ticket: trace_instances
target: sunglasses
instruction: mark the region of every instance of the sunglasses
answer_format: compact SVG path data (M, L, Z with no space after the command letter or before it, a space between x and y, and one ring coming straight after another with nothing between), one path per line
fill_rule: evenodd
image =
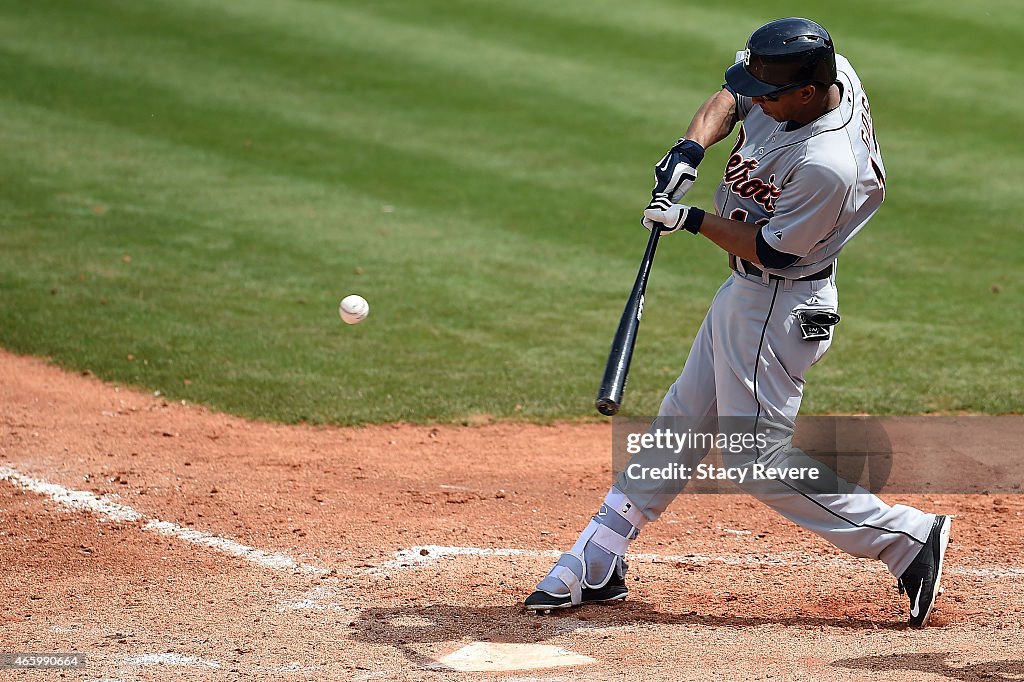
M809 82L805 82L783 88L768 94L758 97L766 101L777 102L780 98L780 96L787 93L802 88L811 83Z

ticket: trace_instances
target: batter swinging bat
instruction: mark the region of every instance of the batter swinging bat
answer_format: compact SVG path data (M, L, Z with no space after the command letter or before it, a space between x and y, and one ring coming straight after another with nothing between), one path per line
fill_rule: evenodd
M630 295L623 312L613 341L600 388L595 401L595 406L600 413L606 416L614 416L620 408L641 318L643 311L644 295L660 234L660 230L657 226L653 228Z

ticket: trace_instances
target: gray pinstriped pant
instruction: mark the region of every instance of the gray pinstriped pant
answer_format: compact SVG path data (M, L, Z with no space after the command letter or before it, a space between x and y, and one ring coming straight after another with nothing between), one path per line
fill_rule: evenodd
M759 424L776 424L780 433L792 432L801 402L806 371L826 353L832 340L803 341L794 308L807 305L837 309L838 299L834 277L818 281L780 281L733 273L718 291L694 341L681 375L666 393L658 413L663 417L755 417ZM819 535L851 555L883 560L893 575L900 576L926 541L935 516L904 505L890 506L866 490L837 494L807 494L777 481L748 480L741 487L790 520ZM614 484L651 520L657 519L682 489L680 481L667 490L662 482L629 478L623 472ZM797 449L782 448L770 454L772 466L803 466L806 456ZM693 450L679 455L694 467L708 452ZM765 453L753 453L745 459L734 460L729 466L742 466ZM657 456L664 463L664 454L640 452L630 462Z

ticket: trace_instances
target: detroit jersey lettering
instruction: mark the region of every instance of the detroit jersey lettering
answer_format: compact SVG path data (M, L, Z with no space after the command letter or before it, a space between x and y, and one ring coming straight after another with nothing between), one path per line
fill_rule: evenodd
M875 136L868 99L856 73L846 58L836 54L837 80L842 89L841 105L812 122L793 130L769 117L749 97L737 96L737 115L743 122L715 199L716 212L721 216L761 225L763 238L776 250L800 256L794 264L784 270L767 270L793 279L816 273L835 261L843 246L863 227L882 204L886 172Z

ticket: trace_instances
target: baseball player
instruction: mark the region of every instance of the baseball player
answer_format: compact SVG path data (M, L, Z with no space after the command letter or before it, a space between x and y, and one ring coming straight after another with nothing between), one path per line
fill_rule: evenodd
M697 110L683 138L656 164L653 197L643 214L643 226L666 233L681 231L706 237L727 252L731 273L718 291L694 341L680 376L666 393L658 418L745 419L771 438L731 458L738 471L755 465L785 467L809 459L790 444L807 370L828 351L838 315L836 260L844 246L865 226L884 200L885 172L867 98L859 78L847 59L835 53L830 35L817 23L800 17L773 21L756 30L725 76L726 84ZM952 518L901 505L890 506L861 487L817 493L783 481L737 477L744 489L798 525L816 533L851 555L882 560L910 600L910 625L920 627L927 623L938 591ZM600 509L569 551L563 554L525 602L526 608L539 611L626 599L626 549L646 523L658 519L682 486L668 491L663 482L629 477L624 470L615 480ZM742 124L715 197L714 213L679 202L693 183L706 148L726 138L740 120ZM687 451L687 463L696 464L708 451ZM642 453L631 460L641 462L651 453Z

